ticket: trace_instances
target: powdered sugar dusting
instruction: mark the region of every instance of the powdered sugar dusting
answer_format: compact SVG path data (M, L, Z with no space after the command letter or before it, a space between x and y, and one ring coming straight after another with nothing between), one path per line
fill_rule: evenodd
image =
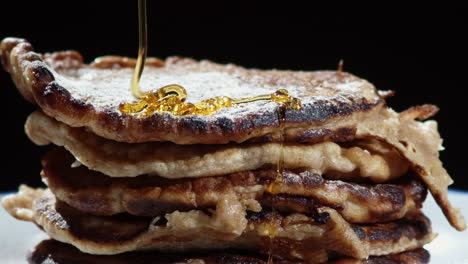
M312 103L319 100L324 101L335 100L347 102L349 97L377 99L374 87L365 81L349 75L345 79L330 72L297 72L275 71L251 71L235 66L222 66L215 63L216 67L206 67L207 63L200 63L198 68L170 67L166 68L146 67L140 82L141 91L153 91L170 84L178 84L183 86L188 93L187 101L194 103L217 96L227 96L234 99L270 94L280 89L287 89L292 96L300 98L303 104ZM57 82L71 93L72 97L91 104L98 110L106 110L117 111L120 104L126 102L134 102L138 100L131 94L130 83L133 72L132 68L102 69L83 67L76 70L63 70L54 73ZM224 109L214 114L216 116L236 116L241 112L246 113L268 111L276 108L276 103L261 101Z

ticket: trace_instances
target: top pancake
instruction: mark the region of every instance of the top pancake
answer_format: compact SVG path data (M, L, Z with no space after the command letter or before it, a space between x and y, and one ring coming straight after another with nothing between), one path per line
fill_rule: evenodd
M35 53L30 43L23 39L7 38L0 43L0 57L5 70L9 72L18 89L27 100L37 103L46 114L74 127L87 127L100 136L117 141L132 143L154 141L169 141L179 144L214 144L244 141L266 137L270 140L278 139L279 127L278 109L279 105L273 102L259 101L222 109L214 114L206 116L176 116L169 113L158 113L148 116L141 116L122 114L118 109L119 104L138 100L131 95L130 84L135 60L122 57L109 57L99 58L90 64L84 64L80 54L72 51L43 54ZM170 84L181 84L188 92L187 101L194 103L217 96L226 96L236 99L259 95L270 94L279 89L287 89L292 96L299 98L302 102L301 110L287 109L284 120L285 128L295 135L286 140L297 140L304 136L304 131L314 130L316 136L324 137L325 132L330 137L342 134L343 130L333 131L340 126L333 125L325 130L315 131L315 127L340 120L350 119L353 114L371 111L377 105L384 102L372 84L351 74L331 71L307 72L271 70L251 70L230 64L222 65L207 61L198 62L193 60L173 57L166 60L150 59L142 76L140 86L143 91L155 90ZM347 122L346 127L352 129L359 120L355 117L353 122Z

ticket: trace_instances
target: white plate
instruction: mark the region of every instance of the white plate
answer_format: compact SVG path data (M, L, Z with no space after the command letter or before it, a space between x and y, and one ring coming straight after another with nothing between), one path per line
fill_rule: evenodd
M433 230L439 234L437 238L424 248L429 249L431 256L431 264L468 264L468 232L458 232L450 226L430 195L424 205L424 212L432 221ZM0 210L0 255L2 259L1 263L6 264L13 264L26 263L26 255L34 246L47 237L34 224L18 221L9 216L2 207ZM461 208L463 214L468 218L468 192L450 191L449 193L450 201L456 206Z

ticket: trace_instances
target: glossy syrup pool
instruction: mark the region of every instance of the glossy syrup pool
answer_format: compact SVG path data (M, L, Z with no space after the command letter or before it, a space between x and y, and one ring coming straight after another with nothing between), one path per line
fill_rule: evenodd
M287 90L281 89L271 94L250 97L238 99L234 99L224 96L213 97L196 103L190 103L186 101L188 95L185 89L181 85L173 84L160 88L155 91L148 92L138 101L134 103L124 103L119 106L119 110L125 114L138 114L144 116L152 115L155 113L167 112L176 115L209 115L214 113L223 108L232 107L236 105L260 101L272 101L278 104L281 104L281 108L301 109L301 104L300 100L289 95Z

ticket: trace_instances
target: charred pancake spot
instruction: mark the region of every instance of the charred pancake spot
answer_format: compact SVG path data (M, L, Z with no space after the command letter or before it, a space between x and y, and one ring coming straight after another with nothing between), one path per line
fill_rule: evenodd
M299 135L297 139L298 142L316 143L326 141L338 142L349 141L353 140L355 136L356 132L356 127L343 127L333 130L327 129L307 130Z
M228 133L233 131L235 126L234 121L231 119L230 119L223 117L219 117L221 118L217 118L215 122L214 120L214 124L215 126L221 128L219 129L225 133L227 132Z
M273 221L274 219L280 217L270 209L266 208L265 209L259 212L257 212L247 211L246 219L250 222L263 223L261 222L268 221Z
M329 213L318 213L317 209L324 206L332 208L338 210L342 208L340 206L336 205L325 204L315 199L309 197L280 194L274 195L266 193L262 197L260 201L263 206L267 206L271 208L274 208L280 212L291 213L299 212L311 216L315 222L320 223L326 223L329 218Z
M374 230L368 234L368 238L370 241L383 240L390 240L388 239L394 240L398 240L401 236L401 234L391 232L388 230L378 229L374 229Z
M307 171L302 172L298 174L294 173L290 171L284 171L282 179L282 183L288 185L298 185L303 186L307 188L312 188L317 187L323 184L324 180L319 174Z
M173 212L177 210L182 212L189 211L197 208L194 205L174 202L168 202L159 200L151 199L135 199L126 202L125 206L128 212L133 215L150 216L164 215L164 214Z
M403 190L397 186L396 185L388 184L377 184L374 189L378 193L384 193L388 194L384 197L396 208L400 208L405 205L406 200L406 196Z
M376 102L370 103L364 98L360 100L352 103L336 100L322 101L320 100L313 103L304 104L300 111L288 111L285 117L286 122L296 123L307 122L311 122L312 119L316 122L322 122L328 119L340 116L345 116L349 115L354 112L361 111L366 111L374 107L379 104L382 100L377 100Z
M431 232L429 220L425 216L420 213L412 213L406 218L383 224L373 224L365 228L366 232L367 239L370 241L386 241L390 240L397 241L402 237L406 237L409 239L418 239L426 235Z
M55 205L56 216L53 218L61 220L59 221L67 224L67 228L75 237L100 243L122 243L138 236L147 230L148 225L151 221L152 218L132 216L126 214L122 214L110 216L97 216L81 213L70 207L63 202L57 201ZM46 209L50 212L53 212L53 209Z
M318 174L306 171L307 172L300 173L299 175L302 180L302 184L306 186L311 187L318 186L324 182L324 179Z
M354 231L357 235L359 238L360 239L365 239L366 235L365 231L360 227L356 225L353 225L352 227Z
M269 223L276 222L279 226L283 219L283 215L276 211L273 211L272 208L263 208L262 211L258 212L247 211L246 217L249 222L260 223ZM310 222L317 224L325 224L330 218L329 213L325 212L319 213L316 211L308 214L308 218Z
M264 114L250 114L245 118L239 118L235 120L235 122L236 126L234 131L238 130L241 131L251 131L254 129L258 128L262 128L272 126L279 126L279 124L278 117L276 113L277 110L275 110L274 114L270 115Z
M167 220L165 217L161 216L162 217L158 217L155 222L153 219L154 222L152 224L155 226L159 226L161 227L166 226L168 221Z
M52 73L45 66L41 65L34 65L31 70L33 74L36 79L36 81L41 83L45 85L55 80L55 79Z
M329 213L325 212L321 212L323 213L313 213L310 215L314 221L315 223L322 224L326 224L330 218L330 217Z
M180 125L184 128L197 135L203 134L203 131L207 131L210 127L208 123L204 121L201 117L195 116L186 116L188 117L180 118Z

